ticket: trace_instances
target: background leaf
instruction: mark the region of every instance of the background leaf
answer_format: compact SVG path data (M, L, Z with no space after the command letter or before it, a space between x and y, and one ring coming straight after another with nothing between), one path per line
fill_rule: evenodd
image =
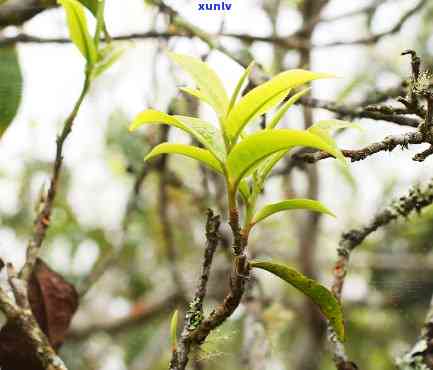
M344 325L342 309L340 304L335 296L325 287L321 285L316 281L305 276L296 270L291 268L284 264L272 262L253 261L249 264L254 268L263 269L274 274L290 284L312 299L313 302L319 307L321 311L331 324L340 340L344 342Z
M3 47L0 47L0 138L13 120L18 110L21 100L23 80L17 52L14 46L7 46Z

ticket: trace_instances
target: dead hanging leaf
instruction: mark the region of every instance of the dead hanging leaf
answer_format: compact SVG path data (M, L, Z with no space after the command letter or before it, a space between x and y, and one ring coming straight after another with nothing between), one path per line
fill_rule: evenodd
M63 342L72 318L78 307L78 295L74 286L65 281L62 276L49 268L43 261L39 259L36 264L29 285L29 300L34 315L42 330L47 336L51 344L54 349L59 349ZM16 324L12 322L8 322L0 331L0 369L5 370L44 370L35 356L33 348L26 336Z

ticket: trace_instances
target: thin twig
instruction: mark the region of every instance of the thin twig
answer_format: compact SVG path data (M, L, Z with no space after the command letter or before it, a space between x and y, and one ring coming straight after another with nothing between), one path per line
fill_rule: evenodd
M391 122L403 126L418 127L422 121L421 119L409 117L405 115L397 114L394 112L385 113L381 112L372 111L367 108L350 106L344 105L329 101L306 97L300 98L299 104L314 108L319 108L327 110L348 118L366 118Z
M173 355L170 365L170 369L175 370L184 369L189 361L189 355L191 344L192 344L189 338L191 332L195 330L201 323L203 319L203 302L207 292L207 287L214 254L219 242L219 237L220 217L214 214L212 210L208 209L206 227L206 244L201 273L196 291L193 299L190 303L186 314L180 342L176 351Z
M123 333L133 328L135 328L157 318L172 312L174 308L180 301L179 294L172 294L156 302L146 302L144 299L144 303L140 302L136 303L132 312L125 317L108 323L94 324L84 328L71 331L67 336L67 341L81 341L86 339L92 335L100 332L104 332L110 335L115 335Z
M400 146L406 150L409 144L420 144L425 142L423 136L420 132L413 132L400 135L392 135L387 137L382 141L370 144L362 149L354 150L341 150L344 156L351 159L352 162L360 161L374 154L385 151L390 152L398 146ZM313 153L302 153L294 154L293 160L297 161L301 161L309 163L314 163L326 158L334 158L331 154L322 151L318 151Z
M27 281L30 277L40 249L46 235L47 230L49 226L52 210L57 193L57 189L63 162L63 148L65 142L72 130L72 128L81 105L90 87L90 78L89 73L86 73L86 77L79 97L72 111L66 120L61 134L57 137L56 144L56 153L51 178L50 184L47 195L42 208L35 221L33 235L28 244L26 254L26 261L20 273L20 277Z

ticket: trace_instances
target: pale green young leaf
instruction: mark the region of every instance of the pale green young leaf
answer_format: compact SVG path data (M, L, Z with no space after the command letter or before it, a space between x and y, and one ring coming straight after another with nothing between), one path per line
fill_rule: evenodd
M267 177L278 162L287 154L288 150L283 150L273 154L261 163L257 171L257 175L259 180L263 182Z
M280 263L260 261L253 261L249 264L254 268L257 268L265 270L277 276L291 285L307 296L319 307L321 311L328 320L335 331L340 341L344 341L345 334L342 308L336 297L325 287L320 284L316 281L305 276L296 270L284 264Z
M287 96L290 93L291 89L289 89L282 91L282 92L271 99L259 109L250 122L256 118L266 113L273 108L279 105Z
M334 217L336 216L327 208L321 202L309 199L290 199L275 203L269 204L264 207L253 217L252 224L255 224L276 213L289 210L309 210L320 213L327 214Z
M244 96L233 108L229 114L225 122L225 129L230 139L235 142L239 134L248 123L258 116L265 113L274 107L278 101L277 97L284 97L284 93L288 93L290 89L294 88L311 81L322 78L327 78L332 77L330 74L318 73L302 70L291 70L279 74L267 82L257 87Z
M238 82L231 97L229 105L227 111L228 115L237 101L242 91L243 87L249 76L255 64L254 60L253 62L249 63L251 64L244 70L244 72Z
M278 124L291 106L297 102L300 98L310 91L310 87L305 89L292 96L277 112L273 117L271 121L267 126L266 129L274 129Z
M0 48L0 138L12 122L16 115L21 101L23 80L17 52L15 46L4 46Z
M108 69L115 63L119 60L124 53L126 49L112 44L110 44L103 48L100 52L100 57L93 70L93 77L96 78L106 71Z
M152 159L160 155L165 154L176 154L188 157L194 159L198 161L217 172L224 174L224 169L218 161L211 152L205 149L199 148L193 146L181 144L162 143L153 148L149 154L143 159L146 161Z
M128 130L132 131L145 124L164 124L176 127L190 134L214 155L219 161L224 162L226 157L224 143L219 130L209 123L199 119L192 117L176 115L172 116L152 109L148 109L135 117Z
M212 106L212 104L204 94L199 90L193 88L185 87L181 87L180 90L196 98L205 102L209 105Z
M240 193L245 201L248 202L248 200L251 194L250 193L249 185L248 184L246 180L245 179L240 182L239 189Z
M68 26L71 39L86 59L89 64L95 64L97 60L97 52L94 41L89 33L86 18L82 4L76 0L58 0L58 3L62 5L66 13Z
M336 143L331 134L335 130L346 128L356 128L362 130L361 126L355 123L332 119L333 120L323 120L316 123L309 128L308 131L320 137L330 145L336 150L335 156L344 167L347 167L347 162L342 152L338 148Z
M169 57L176 63L182 67L192 78L196 84L198 89L205 99L205 101L209 102L213 108L217 113L219 117L224 117L227 111L228 105L229 103L227 94L221 81L217 74L207 64L196 58L186 55L174 53L169 53Z
M228 156L227 161L227 167L231 185L236 189L240 180L263 160L273 154L285 150L298 146L303 146L315 148L325 151L335 156L337 151L318 136L307 131L286 129L275 129L262 131L248 136L234 147Z
M170 331L171 341L172 351L176 351L177 349L177 337L178 317L178 309L177 311L176 309L171 318L170 325Z

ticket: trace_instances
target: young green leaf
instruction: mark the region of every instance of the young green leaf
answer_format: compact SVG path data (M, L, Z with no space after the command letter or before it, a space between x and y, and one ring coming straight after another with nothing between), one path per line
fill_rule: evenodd
M228 172L232 186L236 189L240 180L250 172L264 159L277 152L297 146L303 146L315 148L325 151L333 155L337 155L337 150L323 140L318 136L306 131L286 129L275 129L262 131L248 136L234 147L228 156L227 161Z
M18 110L21 100L23 80L17 52L14 46L5 46L0 48L0 138L13 120Z
M233 93L228 107L227 114L229 114L238 99L240 95L245 82L248 78L255 64L254 60L245 70L238 82Z
M170 330L171 340L172 350L173 352L177 350L177 337L178 317L178 310L176 310L173 314L171 318L170 325Z
M340 304L337 299L328 289L321 285L316 281L309 278L284 264L271 262L253 261L249 264L254 268L263 269L279 277L293 286L311 299L319 307L321 311L328 320L334 329L340 341L344 341L344 325L342 309Z
M261 163L257 170L257 178L262 182L266 179L272 170L279 161L287 154L288 150L283 150L273 154Z
M248 184L246 180L245 179L241 181L239 186L239 190L244 200L244 201L248 202L248 200L251 194L250 193L249 185Z
M96 63L97 59L97 51L93 40L89 33L86 19L83 7L79 1L75 0L58 0L58 3L64 7L66 13L68 26L71 39L86 59L88 63L92 65Z
M208 100L208 98L199 90L193 88L185 87L181 87L180 90L196 98L205 102L209 105L212 106L212 102Z
M169 57L176 63L182 67L193 79L206 102L209 102L219 117L224 117L227 111L228 105L229 103L227 94L219 77L207 64L196 58L186 55L173 53L169 53Z
M267 205L260 210L254 217L251 223L254 225L268 217L276 213L288 210L310 210L315 212L327 214L334 217L336 216L327 208L321 202L309 199L291 199L287 200Z
M100 56L98 61L94 68L93 73L93 78L97 78L99 76L112 66L112 65L118 61L125 51L127 49L120 47L118 47L112 44L109 44L100 51Z
M320 137L336 150L336 154L335 156L343 165L343 166L347 167L347 162L344 156L340 150L339 150L335 141L331 135L332 131L345 128L356 128L362 130L362 128L357 124L339 120L323 120L316 123L309 128L308 131Z
M235 142L239 134L248 123L258 116L265 113L281 101L275 98L283 96L289 92L289 90L316 79L332 77L330 74L318 73L302 70L291 70L279 74L267 82L257 87L244 96L233 108L229 114L225 122L225 129L232 142Z
M160 155L165 154L177 154L192 158L200 162L219 173L223 174L224 170L221 165L214 156L207 150L188 145L180 144L162 143L153 148L151 151L144 159L146 161Z
M131 124L128 130L132 131L145 124L166 124L180 129L190 134L214 155L219 161L224 162L226 157L224 143L219 131L211 124L193 117L181 116L178 115L172 116L155 110L149 109L137 115Z
M274 116L271 121L267 126L266 129L274 129L286 113L289 108L294 104L303 96L308 92L310 91L310 87L305 89L292 96L278 111Z

